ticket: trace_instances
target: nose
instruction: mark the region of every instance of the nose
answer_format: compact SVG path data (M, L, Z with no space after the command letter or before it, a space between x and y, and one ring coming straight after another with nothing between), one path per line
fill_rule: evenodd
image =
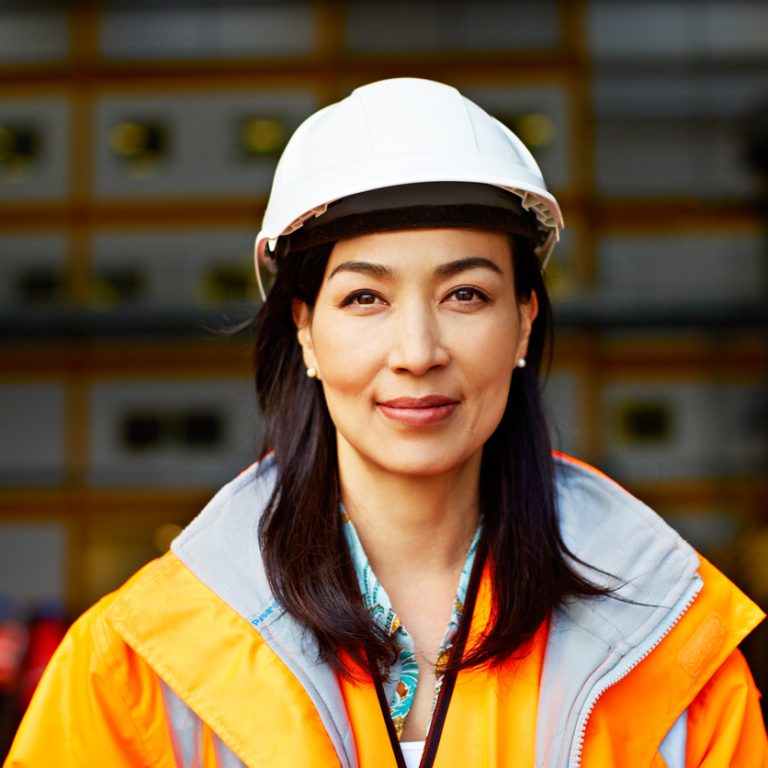
M440 323L435 311L426 300L412 300L401 304L395 313L395 321L392 325L392 335L388 363L391 370L402 373L407 372L420 377L433 369L445 366L450 358L449 352L443 343Z

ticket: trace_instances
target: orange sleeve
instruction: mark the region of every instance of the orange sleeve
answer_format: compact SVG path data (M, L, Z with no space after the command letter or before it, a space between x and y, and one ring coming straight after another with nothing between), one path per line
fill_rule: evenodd
M15 737L3 768L41 768L54 765L60 768L79 768L99 765L114 768L130 768L173 765L171 747L164 718L159 684L152 670L124 644L103 616L106 599L85 614L72 626L49 663Z
M760 696L746 662L738 648L725 661L690 705L688 711L688 734L686 756L686 768L768 768L768 741L759 702Z

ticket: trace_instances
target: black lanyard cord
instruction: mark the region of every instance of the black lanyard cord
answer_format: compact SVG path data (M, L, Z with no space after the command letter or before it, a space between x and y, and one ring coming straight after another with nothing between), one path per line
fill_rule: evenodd
M380 679L377 677L375 686L379 703L384 719L391 745L396 761L398 768L407 768L390 713L389 708Z
M441 687L420 763L419 768L432 768L435 760L451 697L455 688L457 673L454 669L444 675ZM452 652L453 657L460 659L464 653L485 561L485 547L481 540L476 554L466 596L461 620ZM375 685L378 699L398 768L406 768L405 762L386 699L381 681L377 676Z

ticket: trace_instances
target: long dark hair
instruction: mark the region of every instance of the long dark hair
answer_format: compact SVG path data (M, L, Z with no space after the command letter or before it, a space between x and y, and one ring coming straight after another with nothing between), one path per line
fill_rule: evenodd
M326 244L291 254L289 237L278 252L278 273L267 300L254 320L256 391L265 422L265 450L273 450L278 470L277 484L258 527L267 578L280 604L315 634L321 658L345 675L355 673L350 661L378 676L397 656L396 641L375 624L364 607L342 529L335 432L319 382L307 378L291 310L294 298L313 308L333 244ZM490 623L480 642L459 659L451 659L448 667L458 669L503 661L530 639L552 610L570 596L602 595L608 591L582 578L569 563L573 560L560 535L556 514L554 469L539 383L539 373L551 329L551 309L538 260L528 239L511 235L516 293L524 301L535 290L540 308L529 339L526 368L515 370L503 419L484 447L480 478L480 511L484 517L483 544L491 570L493 602Z

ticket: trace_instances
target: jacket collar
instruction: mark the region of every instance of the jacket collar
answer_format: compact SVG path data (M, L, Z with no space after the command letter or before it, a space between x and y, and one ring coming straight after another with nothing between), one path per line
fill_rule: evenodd
M557 461L558 508L562 534L567 547L578 559L574 565L589 580L615 588L616 599L572 600L553 613L540 689L537 728L537 766L578 764L580 742L590 713L607 685L620 679L651 651L683 616L701 588L697 553L654 513L607 478L581 464L559 457ZM302 688L308 708L314 707L342 766L357 766L356 750L338 681L328 666L314 662L313 639L282 610L273 597L264 572L257 541L258 516L274 485L276 469L270 457L225 486L172 544L173 559L180 567L172 570L188 589L214 593L234 623L231 631L247 638L254 629ZM114 626L180 695L193 690L189 676L215 698L211 676L191 670L192 662L174 661L174 638L189 611L181 596L175 621L156 615L138 595L128 591L115 609ZM239 755L254 754L252 721L233 726L238 733L221 735ZM207 696L201 696L195 710L209 721ZM728 637L722 644L721 656L731 651L741 637ZM164 644L159 638L164 630L168 636ZM200 594L194 606L202 609Z
M553 615L545 664L542 674L537 725L537 753L542 765L578 765L582 738L590 713L604 690L628 673L673 627L697 596L702 584L698 575L699 559L692 547L652 511L604 475L579 462L560 456L556 459L558 512L563 540L577 560L573 563L577 571L591 582L614 589L613 596L594 600L571 600Z
M333 764L326 751L337 754L343 768L356 766L354 741L335 674L326 665L314 662L313 639L279 607L269 587L259 553L257 530L259 514L267 502L275 480L275 464L269 457L224 486L172 544L172 551L120 595L111 608L109 619L117 631L200 717L213 726L224 742L249 764L280 766ZM307 736L304 756L295 753L302 745L292 744L276 753L268 751L272 742L258 735L282 705L293 710L285 722L300 720L311 730L320 715L314 739ZM265 664L276 683L265 712L264 693L249 687ZM227 658L226 670L213 674L205 658ZM284 733L285 726L276 722L270 733ZM274 665L274 653L283 663Z

